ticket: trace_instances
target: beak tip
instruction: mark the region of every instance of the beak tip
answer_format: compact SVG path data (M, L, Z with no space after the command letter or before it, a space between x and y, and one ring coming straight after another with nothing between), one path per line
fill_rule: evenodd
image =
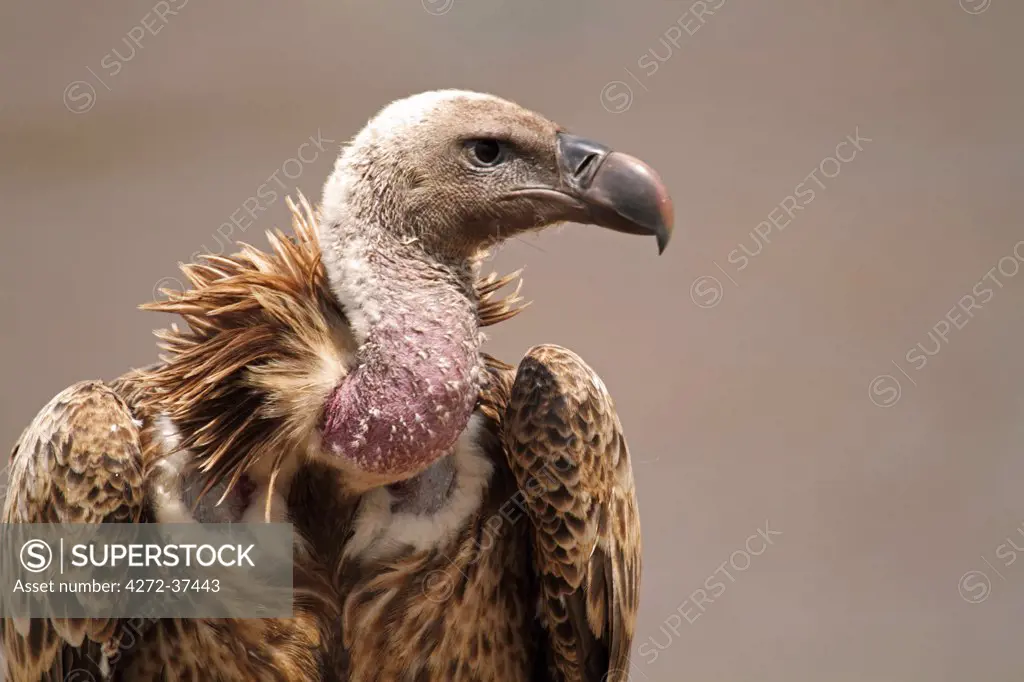
M663 254L668 245L674 229L674 209L673 204L664 185L660 183L660 177L658 183L659 187L660 223L654 229L658 247L659 255Z

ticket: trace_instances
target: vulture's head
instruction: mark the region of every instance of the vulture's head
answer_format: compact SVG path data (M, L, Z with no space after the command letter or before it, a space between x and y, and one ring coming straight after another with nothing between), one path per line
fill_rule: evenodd
M353 223L403 241L416 240L425 254L448 263L472 258L482 250L518 233L566 221L597 225L626 233L655 236L660 253L667 246L673 225L672 203L658 175L644 162L585 138L572 135L545 118L514 103L490 95L452 89L419 94L388 105L345 147L324 190L322 211L327 231L321 234L327 246L347 237Z
M152 308L185 315L192 332L164 336L180 347L155 380L168 388L162 409L185 431L183 443L215 478L234 477L254 462L299 449L344 471L352 487L361 490L409 479L451 451L476 407L485 371L479 344L489 292L482 292L477 265L490 247L509 237L560 222L591 224L630 234L654 236L660 253L667 245L673 226L672 204L660 177L642 161L568 132L538 114L495 96L452 90L423 93L392 103L378 113L343 149L324 189L319 215L297 220L297 243L275 240L276 257L249 249L233 260L212 257L212 265L185 268L196 289Z
M319 234L325 268L335 294L345 310L360 349L355 371L339 384L325 405L324 444L347 465L390 481L419 471L449 450L466 425L478 397L481 365L473 285L479 256L491 246L516 234L564 221L574 221L656 238L659 252L666 247L673 225L672 203L658 175L643 161L565 131L544 117L492 95L452 90L422 93L390 104L376 115L343 150L324 189Z

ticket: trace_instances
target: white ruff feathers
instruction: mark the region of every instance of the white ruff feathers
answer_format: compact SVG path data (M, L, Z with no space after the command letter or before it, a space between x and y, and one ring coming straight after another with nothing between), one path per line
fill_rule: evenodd
M455 469L455 489L440 511L430 514L415 514L407 512L391 512L395 498L387 488L379 488L364 495L353 525L353 534L345 550L345 558L350 560L369 561L385 559L406 548L422 551L444 546L463 527L470 516L478 510L493 470L493 465L478 443L483 417L475 413L455 445L453 454Z

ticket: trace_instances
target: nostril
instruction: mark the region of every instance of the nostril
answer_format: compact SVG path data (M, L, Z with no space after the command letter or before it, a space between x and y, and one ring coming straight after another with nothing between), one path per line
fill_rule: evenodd
M582 176L593 163L599 154L591 153L586 156L577 167L574 173L576 177Z

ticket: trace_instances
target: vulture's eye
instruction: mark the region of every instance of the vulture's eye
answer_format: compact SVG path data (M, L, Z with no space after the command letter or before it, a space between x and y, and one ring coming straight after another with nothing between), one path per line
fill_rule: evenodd
M470 161L476 166L485 168L497 166L505 160L506 154L506 145L494 139L476 139L466 142L465 148Z

